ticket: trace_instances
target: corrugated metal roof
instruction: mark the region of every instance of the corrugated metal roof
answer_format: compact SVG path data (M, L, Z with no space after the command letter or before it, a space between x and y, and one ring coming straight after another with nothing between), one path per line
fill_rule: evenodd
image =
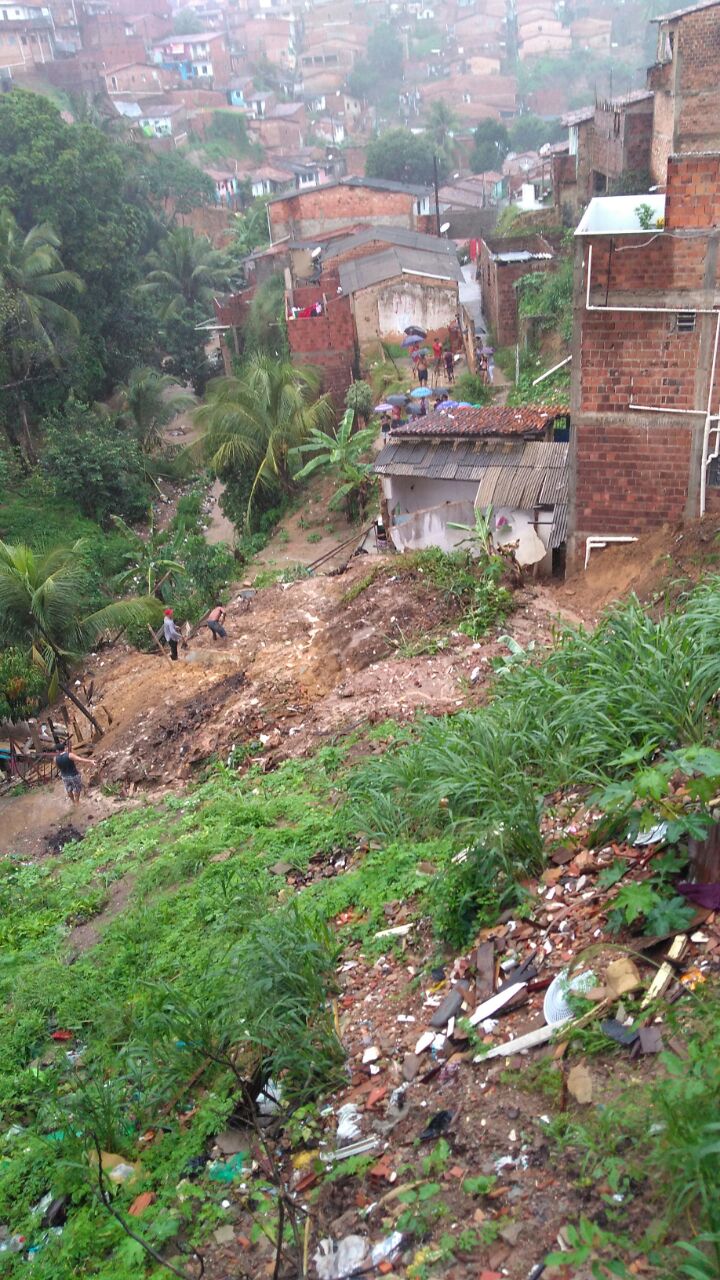
M430 441L419 443L411 441L389 442L377 457L374 470L377 474L477 483L476 508L494 507L530 511L539 506L553 507L549 546L553 548L565 541L567 530L568 470L568 443L549 441L489 440L458 440L451 444Z
M463 277L456 255L449 256L444 252L429 252L404 246L398 246L364 258L352 259L339 265L340 284L345 294L351 294L374 284L409 273L435 277L444 281L459 282Z
M427 252L432 252L450 257L453 261L457 260L456 245L452 242L429 234L413 231L403 227L383 225L375 225L362 228L356 232L331 240L323 245L323 257L328 260L357 247L370 243L379 242L412 248Z

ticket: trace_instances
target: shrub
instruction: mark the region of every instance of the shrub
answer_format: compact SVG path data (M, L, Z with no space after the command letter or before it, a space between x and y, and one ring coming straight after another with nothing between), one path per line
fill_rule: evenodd
M0 720L19 721L36 714L46 689L46 679L42 672L18 649L10 648L0 652Z
M137 441L111 418L95 412L86 405L70 398L64 410L50 415L43 420L44 442L41 457L41 465L57 496L74 504L80 513L105 525L112 514L123 515L132 520L140 519L147 508L149 492Z

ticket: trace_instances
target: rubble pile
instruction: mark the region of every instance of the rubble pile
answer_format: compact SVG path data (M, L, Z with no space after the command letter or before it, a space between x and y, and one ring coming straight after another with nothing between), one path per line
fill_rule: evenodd
M310 1214L315 1262L309 1274L328 1280L354 1275L439 1276L452 1280L537 1280L566 1274L545 1265L547 1255L566 1246L566 1224L594 1211L590 1191L579 1192L555 1158L549 1134L552 1113L602 1106L633 1078L644 1080L665 1047L683 1055L683 1045L665 1023L668 1006L720 968L720 923L714 911L700 907L685 932L659 939L607 933L614 891L598 886L598 874L613 862L626 861L625 877L641 884L664 847L662 828L639 838L640 843L588 847L597 816L578 794L561 797L543 823L550 864L539 880L526 883L527 909L481 930L470 951L432 967L433 944L427 922L412 919L412 903L388 904L388 923L371 941L385 950L373 962L356 942L347 944L339 967L338 1030L348 1054L348 1084L321 1113L321 1131L287 1154L286 1173L298 1201ZM607 1051L585 1055L581 1035L584 1029L601 1037ZM348 910L334 922L340 934L358 919ZM539 1079L552 1098L536 1092Z

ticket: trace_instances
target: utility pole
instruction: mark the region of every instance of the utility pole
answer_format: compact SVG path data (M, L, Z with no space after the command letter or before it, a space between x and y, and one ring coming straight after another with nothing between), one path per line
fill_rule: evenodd
M436 226L436 233L439 238L441 235L441 228L439 202L438 166L437 153L434 151L433 158L434 186L435 200Z

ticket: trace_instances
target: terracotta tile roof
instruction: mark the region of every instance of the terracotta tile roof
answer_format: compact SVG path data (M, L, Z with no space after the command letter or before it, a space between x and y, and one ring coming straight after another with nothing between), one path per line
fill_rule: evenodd
M558 417L567 417L568 409L561 406L530 406L514 407L500 405L475 408L463 408L429 413L424 417L392 429L391 438L416 437L466 437L539 435Z

